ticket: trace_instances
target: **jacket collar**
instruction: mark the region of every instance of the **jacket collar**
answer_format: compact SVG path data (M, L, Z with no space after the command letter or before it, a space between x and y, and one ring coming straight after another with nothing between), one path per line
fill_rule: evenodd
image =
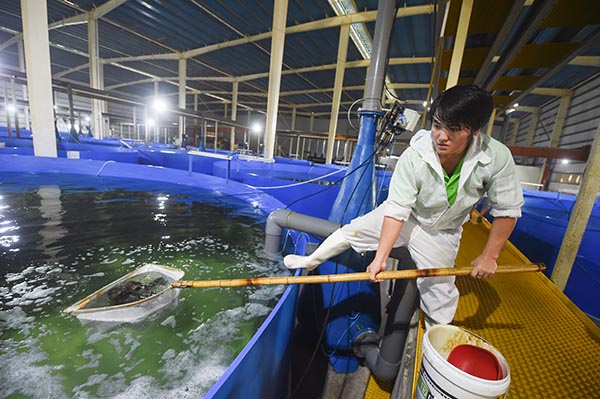
M492 160L489 154L485 151L491 139L486 135L480 132L473 140L467 151L462 168L459 185L462 186L473 170L478 162L484 165L489 164ZM440 161L434 147L431 131L424 130L420 130L410 139L410 145L416 152L420 154L424 161L430 165L443 180L443 173Z

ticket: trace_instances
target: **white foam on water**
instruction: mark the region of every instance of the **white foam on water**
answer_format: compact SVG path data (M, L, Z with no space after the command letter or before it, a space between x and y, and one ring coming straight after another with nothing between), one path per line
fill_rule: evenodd
M40 344L38 340L29 337L30 325L34 318L26 315L19 307L6 311L0 312L1 330L4 331L11 328L17 329L27 337L19 341L12 339L3 339L0 354L0 381L5 381L0 386L0 397L6 397L19 394L32 399L67 398L61 383L61 379L52 373L64 367L62 366L39 365L47 359L47 354L38 348Z
M92 278L99 277L104 277L105 275L105 273L103 272L99 272L92 274L84 275L84 277Z
M282 294L285 290L285 286L262 286L264 287L259 287L253 292L248 295L248 298L253 301L269 301L273 299Z
M47 355L36 348L30 348L26 351L23 351L23 341L15 343L13 348L7 348L7 342L3 343L4 348L0 356L0 380L13 382L6 384L0 384L0 397L7 397L19 393L25 396L33 399L62 398L68 397L65 393L60 382L60 378L52 374L52 371L58 369L63 366L40 366L36 364L46 359Z
M26 299L34 299L45 298L50 296L54 293L60 289L58 288L51 288L46 286L46 284L42 284L41 286L33 287L30 291L23 294L23 298Z
M7 273L5 277L6 282L11 282L21 280L25 278L25 276L21 273Z
M116 338L111 338L107 341L111 344L112 344L115 349L116 352L120 354L121 352L122 354L123 349L118 339Z
M133 354L137 348L141 346L141 343L129 333L127 335L126 333L124 345L129 348L128 352L122 357L126 360L130 360L133 355Z
M168 317L165 320L160 323L160 325L167 326L171 326L174 330L176 326L176 320L174 316L172 315Z
M242 321L246 321L254 319L258 317L266 316L271 310L271 308L261 304L252 303L248 303L244 306L235 308L218 313L212 318L194 330L190 335L190 341L201 343L207 347L219 347L222 343L232 339L236 334Z
M114 377L107 374L94 374L89 376L88 380L84 383L75 387L72 391L77 394L74 396L78 397L87 398L91 396L82 388L93 387L102 383L110 377L111 381Z
M0 311L0 318L2 330L9 329L16 329L20 330L23 329L25 334L29 335L28 334L29 323L33 322L36 319L32 316L29 316L24 312L22 308L17 306L11 309L4 311Z
M102 354L95 354L93 350L91 349L87 349L89 350L84 350L81 356L81 357L86 358L90 360L88 364L78 367L82 369L88 368L92 369L98 367L102 358Z

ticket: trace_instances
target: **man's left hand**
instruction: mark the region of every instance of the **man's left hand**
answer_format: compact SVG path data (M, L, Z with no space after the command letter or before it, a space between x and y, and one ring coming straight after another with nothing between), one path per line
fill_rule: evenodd
M494 275L498 267L495 259L485 258L481 255L475 259L470 263L473 267L471 274L472 277L477 278L488 278Z

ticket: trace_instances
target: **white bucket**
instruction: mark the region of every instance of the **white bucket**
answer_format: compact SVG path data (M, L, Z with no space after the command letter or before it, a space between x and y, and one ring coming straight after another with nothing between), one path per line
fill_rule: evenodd
M423 336L423 357L416 392L416 399L473 399L506 397L510 384L510 371L507 361L498 350L481 338L459 327L451 325L433 325ZM467 373L447 361L448 355L453 348L462 344L471 344L487 349L497 357L502 371L502 378L498 380L489 380L480 378Z

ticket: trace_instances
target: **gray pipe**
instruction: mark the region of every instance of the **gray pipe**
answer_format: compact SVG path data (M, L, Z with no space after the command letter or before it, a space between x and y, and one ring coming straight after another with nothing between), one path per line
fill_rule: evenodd
M279 209L270 213L267 219L265 235L265 252L270 255L281 254L280 245L283 228L295 230L322 237L327 237L341 226L339 223L333 222L328 220L305 215L286 209Z
M389 42L392 28L395 17L395 6L396 0L380 0L378 4L377 16L374 35L373 46L364 95L365 99L362 107L364 111L379 111L385 75Z
M418 305L418 290L414 279L407 280L395 280L393 293L386 309L388 314L381 340L376 332L369 330L356 337L353 343L353 348L357 357L364 358L365 364L375 376L383 380L392 381L396 379L402 362L402 358L412 316ZM400 260L399 269L416 269L416 266L412 260L406 248L395 248L390 256Z
M388 315L383 332L383 337L379 339L378 334L370 329L358 335L354 340L353 345L356 356L364 359L367 366L376 377L385 380L394 380L398 373L402 360L402 355L412 316L418 305L418 292L415 279L394 281L394 288L392 296L387 306ZM281 239L283 228L291 229L322 237L327 237L340 227L339 223L302 214L286 209L279 209L274 211L268 216L266 224L265 251L268 255L279 255ZM392 250L389 257L399 259L399 269L417 269L407 249L401 246Z

